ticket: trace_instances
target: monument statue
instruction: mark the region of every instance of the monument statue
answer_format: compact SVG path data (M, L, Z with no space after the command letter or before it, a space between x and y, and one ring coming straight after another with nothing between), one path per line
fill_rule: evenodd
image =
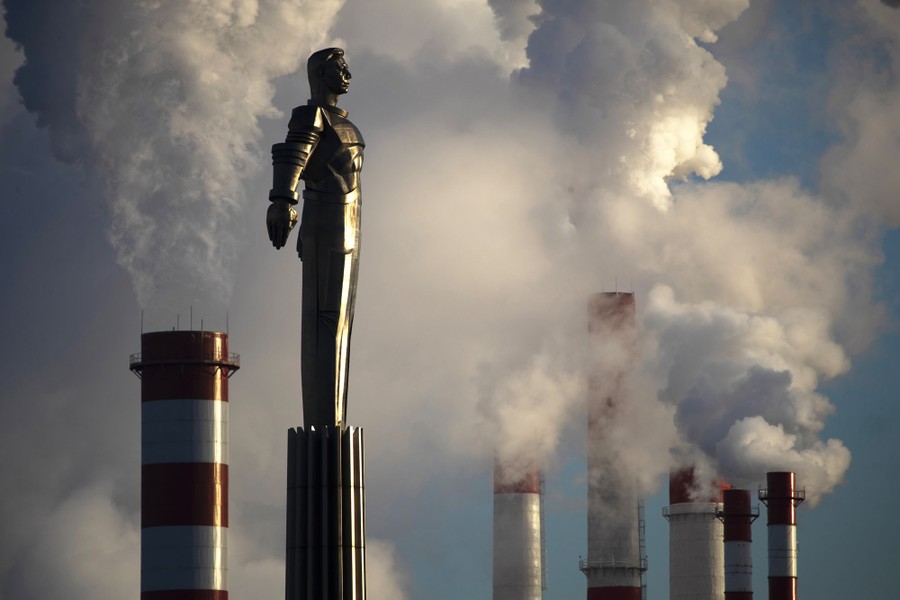
M341 48L327 48L310 55L307 65L311 96L306 104L293 109L285 142L273 145L273 185L266 219L269 238L276 249L283 248L298 221L299 181L305 182L297 248L302 264L301 380L304 426L288 429L285 596L286 600L366 600L364 436L362 428L347 425L347 392L350 334L353 320L358 270L360 229L360 180L364 143L359 131L337 104L340 95L347 93L351 76Z
M346 423L349 349L358 274L360 228L360 171L362 166L364 142L359 130L347 117L347 112L336 106L339 96L348 92L351 75L341 48L328 48L313 53L308 60L307 67L311 96L307 103L293 110L285 142L273 145L273 183L266 220L269 238L276 249L283 247L297 222L298 183L303 178L305 186L297 249L303 264L302 273L301 371L304 424L305 428L329 426L341 429Z

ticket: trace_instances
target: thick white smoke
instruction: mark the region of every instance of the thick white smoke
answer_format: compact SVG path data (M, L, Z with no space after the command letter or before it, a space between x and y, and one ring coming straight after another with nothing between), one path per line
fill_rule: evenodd
M389 93L375 90L377 122L370 136L387 156L402 156L412 148L426 148L399 187L389 161L368 163L367 186L376 194L377 214L369 212L367 247L391 267L368 277L401 284L368 292L370 301L405 317L388 321L377 335L395 340L440 339L440 347L420 354L416 343L391 345L397 354L365 358L381 376L364 380L364 387L393 390L397 415L416 413L421 397L432 398L448 453L471 458L496 448L501 457L552 456L564 432L584 414L582 367L587 361L585 300L590 293L635 281L639 317L645 330L644 360L630 386L631 413L620 415L624 441L646 437L660 443L627 455L648 482L671 466L659 457L668 443L682 457L701 451L699 467L750 483L786 466L758 460L751 475L745 465L730 464L735 453L731 426L750 416L762 416L806 461L812 500L841 481L849 455L838 441L834 452L821 452L817 436L831 407L815 390L820 380L842 374L849 365L844 343L859 349L871 337L880 312L870 304L870 273L878 258L866 241L858 239L858 209L809 192L792 179L736 184L701 183L722 169L720 158L702 138L727 80L724 68L698 41L711 42L720 28L740 15L748 2L549 2L533 3L490 3L503 35L451 39L382 49L376 36L351 18L344 34L391 68L381 70L407 102L394 111ZM510 72L499 58L502 45L529 31L526 68ZM391 20L384 4L370 3L365 10L375 19ZM437 361L443 365L441 383L433 386L426 375ZM483 32L483 12L472 12L473 31ZM475 90L460 104L447 90ZM390 385L390 372L417 392ZM417 10L436 15L447 11L425 3ZM692 407L716 405L715 419ZM487 160L459 162L474 151ZM375 240L380 226L391 234Z
M872 192L851 200L849 190L862 187L861 181L845 182L843 196L818 196L802 189L795 180L763 181L747 185L698 183L692 175L707 179L719 173L722 163L702 138L726 81L724 68L694 40L713 42L716 31L743 12L748 2L717 3L714 11L706 2L616 3L546 3L528 43L529 66L517 73L516 80L542 99L568 139L569 152L554 157L569 185L567 203L584 274L590 272L592 259L603 269L617 268L638 280L638 311L647 337L640 377L644 383L657 381L658 398L674 409L681 444L673 452L743 486L761 481L766 470L795 469L805 481L813 504L840 483L851 459L840 440L821 441L818 436L833 407L815 391L821 379L837 376L850 368L844 343L855 349L873 334L880 312L870 304L870 274L879 257L867 238L858 237L874 207L880 207L890 225L889 183L864 186ZM877 97L853 98L851 105L882 106L871 132L847 125L847 149L858 162L870 155L892 156L876 123L890 119L892 87ZM664 410L638 385L629 399L652 415ZM845 172L858 174L866 172L842 156L834 180ZM660 468L649 461L634 466L651 473ZM666 438L658 428L648 435Z
M694 40L696 35L713 36L709 28L721 26L737 17L747 5L746 1L723 2L713 11L696 10L693 2L630 3L600 2L544 3L528 45L529 66L518 73L518 79L554 99L552 109L561 127L583 145L564 162L577 169L570 180L577 204L595 204L598 187L608 193L613 185L631 198L647 199L663 210L672 202L667 179L685 178L694 173L708 179L722 169L718 156L702 139L720 91L726 83L724 68ZM573 161L581 153L585 158Z
M799 472L813 504L840 482L850 462L850 453L839 440L821 441L818 436L833 408L826 398L815 392L819 376L836 376L848 366L842 349L833 342L822 313L794 309L783 315L744 311L711 303L679 304L671 288L662 285L651 292L644 324L655 333L657 344L653 367L668 377L660 396L675 406L675 422L687 448L679 448L684 460L699 462L700 471L746 488L761 483L765 471L790 470Z
M323 42L342 0L286 3L274 0L229 0L177 3L94 0L58 10L50 5L41 17L50 19L41 35L19 25L34 8L8 1L10 33L23 46L27 61L17 78L26 102L52 130L60 156L84 163L104 187L111 210L110 237L121 263L131 275L140 306L156 310L184 310L192 304L217 315L223 313L231 297L235 259L243 245L239 241L246 197L243 182L260 167L258 118L279 115L272 103L274 78L298 71L311 50ZM28 82L51 80L60 74L66 86L56 98ZM58 27L66 31L66 44L51 38Z
M535 143L550 166L549 185L519 174L534 189L550 187L547 194L533 200L545 250L556 259L543 273L540 286L556 291L553 319L533 302L533 327L544 330L544 340L560 339L560 343L521 359L518 367L506 369L490 399L503 408L495 409L490 422L498 423L500 456L517 456L510 448L528 448L530 452L554 450L561 430L585 411L582 392L558 385L556 392L543 393L534 413L541 426L527 427L528 415L520 413L523 400L542 388L535 381L571 380L561 365L554 376L547 375L547 352L569 368L605 364L602 360L587 360L585 339L585 297L605 284L611 288L616 275L632 275L653 283L669 266L647 264L640 248L652 252L660 237L647 229L674 218L670 179L685 179L695 174L707 179L718 173L722 166L714 150L703 142L703 135L726 80L724 70L694 39L714 40L713 31L739 16L747 2L720 4L712 12L690 3L541 2L539 13L531 17L529 3L492 3L505 38L512 39L511 31L527 31L526 21L535 25L527 46L528 65L514 74L513 87L526 98L531 126L523 125L526 131L539 132L546 125L558 130L554 141ZM650 456L674 442L673 432L665 424L669 409L655 401L652 388L636 377L628 377L629 401L612 417L618 422L609 430L610 443L642 450L621 453L646 484L668 468L666 457ZM642 426L655 430L647 437L661 443L633 443L642 437ZM608 364L607 376L613 378L621 365ZM518 401L509 400L509 389L521 389ZM496 417L504 412L516 415L503 422ZM533 443L543 435L544 444Z
M501 78L466 104L475 115L486 115L499 96L516 115L490 113L491 121L468 117L478 125L421 134L495 157L485 174L480 165L469 165L465 187L431 195L435 205L480 216L475 223L442 212L447 227L478 241L465 246L492 249L483 257L451 261L461 250L452 245L442 257L440 241L424 255L440 259L442 283L432 282L427 271L416 271L418 281L468 290L486 306L496 284L514 299L517 318L481 326L497 340L520 340L479 353L484 359L445 363L476 379L479 408L474 414L454 400L458 415L484 416L501 456L520 457L522 452L552 455L562 433L584 409L573 365L584 362L585 297L622 274L637 282L638 314L645 331L645 350L631 397L634 416L622 415L622 430L637 433L642 422L653 440L670 440L678 460L699 461L698 468L750 485L763 480L766 470L797 469L814 503L842 481L850 454L840 441L818 439L832 405L815 391L819 383L850 368L846 348L862 348L879 322L879 309L872 306L870 274L879 258L867 239L860 240L860 206L806 191L793 179L737 184L700 183L721 171L721 161L703 137L727 80L724 68L699 42L715 41L715 32L741 14L747 1L725 3L685 2L543 2L532 20L529 2L491 4L506 39L534 23L527 47L528 66L513 73L514 101L505 97ZM631 453L628 459L651 479L671 466L650 454ZM452 161L446 178L440 177L442 156L423 157L421 190L434 180L451 181ZM506 128L505 138L521 136L521 146L506 149L491 134ZM754 424L760 443L748 444L745 432ZM674 414L680 442L665 420ZM463 341L463 329L440 339ZM786 448L782 463L768 447ZM480 180L482 176L502 182L496 189ZM415 221L415 210L398 213ZM470 434L460 431L453 444Z
M432 320L447 302L441 291L467 289L467 295L450 302L469 324L434 336L451 352L457 343L462 353L442 357L446 369L475 384L445 399L455 412L447 428L452 453L493 445L505 461L552 457L564 432L584 414L584 366L587 362L586 296L614 283L615 276L630 274L647 282L656 281L668 265L649 264L674 201L668 181L716 175L722 167L717 154L701 139L726 81L723 67L694 38L713 39L711 32L740 15L747 2L721 4L709 11L694 3L521 2L491 2L502 39L478 38L483 52L466 40L421 57L408 50L399 57L389 46L387 52L427 82L427 72L439 71L447 83L419 83L419 87L441 90L466 80L476 93L447 111L448 98L418 91L411 114L434 114L438 118L393 142L394 132L386 132L389 155L408 147L429 147L412 173L403 173L411 194L369 169L370 190L382 186L395 195L381 211L397 210L384 218L403 240L407 222L412 239L418 239L417 224L436 220L455 235L428 238L428 247L417 245L413 268L403 264L408 254L392 256L385 261L408 275L397 279L417 282L414 305L401 307L413 334L423 326L414 315ZM648 385L635 381L635 401L621 416L620 429L633 439L642 422L664 430L669 408L658 403ZM490 67L475 59L503 56L502 43L513 47L529 32L526 68L489 75ZM665 448L671 432L629 457L640 461L649 482L669 464L648 454ZM377 39L367 40L364 28L352 28L346 35L382 54ZM475 150L491 160L462 163L465 179L459 177L460 157ZM484 427L471 429L469 418L484 418ZM418 190L429 190L429 203L423 207ZM464 398L479 398L474 411ZM418 357L410 357L407 365L419 365ZM431 397L444 398L443 389Z

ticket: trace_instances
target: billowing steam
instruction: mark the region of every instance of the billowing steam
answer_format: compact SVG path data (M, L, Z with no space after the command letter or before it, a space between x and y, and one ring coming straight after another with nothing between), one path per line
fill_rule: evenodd
M737 17L748 3L744 1L719 3L715 10L692 10L693 3L621 3L607 2L543 3L538 27L530 36L527 52L530 65L518 73L517 80L554 99L553 111L560 126L581 144L585 158L572 165L582 176L574 181L576 203L596 204L598 188L617 187L632 198L649 200L660 209L668 209L671 199L667 178L685 178L694 173L708 180L722 169L716 152L701 139L726 81L723 67L695 42L696 35L715 40L710 28L719 27Z
M869 340L880 316L869 295L871 270L878 261L876 250L857 235L873 215L897 206L867 194L817 197L789 179L739 185L697 182L719 174L723 164L703 137L726 81L725 70L699 42L713 42L719 29L740 15L748 1L719 2L713 11L706 2L542 2L527 44L528 67L513 73L513 85L556 126L558 134L545 158L553 163L557 194L534 202L547 204L541 215L568 221L568 227L544 236L547 252L561 258L540 285L584 299L591 292L610 288L615 275L627 275L637 282L638 315L643 329L641 363L630 378L629 408L618 415L620 433L610 443L625 444L637 439L668 440L675 463L696 464L701 472L750 487L763 480L766 470L797 470L813 504L841 482L850 462L850 451L839 441L818 438L833 407L817 390L819 382L849 369L846 345L856 349ZM556 447L560 428L585 410L566 366L574 340L583 335L587 317L554 322L535 311L534 327L563 328L569 335L545 334L545 345L496 378L491 401L499 405L487 413L498 424L500 456L518 456L511 448L526 448L532 453ZM668 464L646 453L647 446L632 442L637 452L622 453L645 482L667 470ZM522 29L529 3L491 3L507 37ZM846 160L866 160L857 143L834 149L842 155L833 178L861 172ZM846 139L874 138L849 123ZM565 301L566 308L584 314L584 302ZM528 405L540 425L529 427ZM665 424L674 409L675 431ZM607 376L615 377L618 368L612 360ZM863 97L850 102L862 110ZM885 119L894 110L884 102Z
M104 187L111 210L110 238L117 251L120 264L130 272L140 306L155 309L175 309L195 305L217 314L227 308L233 285L233 267L240 245L236 240L246 199L243 181L258 168L259 118L279 115L272 103L274 78L297 71L311 50L322 42L342 1L296 2L246 0L207 2L123 2L98 0L82 3L18 2L6 0L8 33L24 50L26 61L15 77L26 104L50 130L58 157L83 163Z
M525 38L529 35L534 28L534 20L540 10L535 0L524 1L520 0L487 0L495 15L497 22L497 28L502 39L508 42Z
M738 16L748 3L739 1L719 4L712 12L690 3L538 2L522 2L491 2L503 38L514 45L516 36L528 31L527 66L512 73L511 87L523 100L520 128L532 136L534 150L546 166L517 172L513 180L526 191L524 200L509 189L539 234L544 255L553 259L534 280L541 289L521 288L515 295L523 297L541 342L501 352L518 358L499 361L499 368L487 369L494 377L479 376L481 404L495 428L498 455L507 460L521 460L522 454L551 456L565 427L585 413L585 365L599 368L605 357L588 358L586 296L603 288L612 289L616 275L639 275L652 283L664 272L645 262L639 247L649 251L662 240L646 228L674 218L675 205L668 180L715 176L723 166L714 150L702 138L726 80L724 70L694 39L715 40L714 31ZM655 401L647 386L635 380L628 385L639 398L624 404L609 432L611 444L641 436L641 423L663 428L669 409ZM659 432L641 451L622 453L635 461L634 472L647 473L647 484L660 472L660 458L646 455L650 448L664 452L673 432ZM611 361L608 374L613 379L621 366Z

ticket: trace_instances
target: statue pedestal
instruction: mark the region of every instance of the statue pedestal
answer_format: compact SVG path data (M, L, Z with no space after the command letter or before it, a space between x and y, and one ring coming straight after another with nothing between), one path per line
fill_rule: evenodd
M286 600L364 600L366 591L365 580L365 508L363 430L358 427L348 427L341 430L330 427L310 427L308 431L302 428L290 429L288 435L287 538L286 569Z

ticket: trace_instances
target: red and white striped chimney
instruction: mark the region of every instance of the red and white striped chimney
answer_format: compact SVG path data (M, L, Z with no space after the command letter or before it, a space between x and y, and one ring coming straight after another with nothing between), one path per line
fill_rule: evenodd
M767 506L768 522L768 543L769 565L768 581L769 587L769 600L797 600L797 548L796 525L796 508L805 498L805 491L796 489L795 473L791 472L768 472L767 477L767 488L759 491L759 498Z
M503 468L495 462L494 476L493 559L493 600L541 600L543 596L543 563L540 470L530 469L519 474Z
M610 429L614 428L621 408L627 401L625 378L634 360L636 352L635 300L632 293L607 292L591 295L588 306L590 338L594 363L589 377L588 420L588 557L578 565L587 578L587 600L642 600L642 577L646 567L641 545L639 496L637 486L638 474L630 470L619 448L611 440Z
M721 515L724 526L724 558L725 600L752 600L752 524L758 515L758 507L751 507L749 490L731 489L723 491L723 510Z
M164 331L142 334L140 354L132 355L130 367L141 379L142 421L141 532L141 600L227 600L228 456L228 379L239 366L238 356L228 353L227 334L219 332L183 331Z

